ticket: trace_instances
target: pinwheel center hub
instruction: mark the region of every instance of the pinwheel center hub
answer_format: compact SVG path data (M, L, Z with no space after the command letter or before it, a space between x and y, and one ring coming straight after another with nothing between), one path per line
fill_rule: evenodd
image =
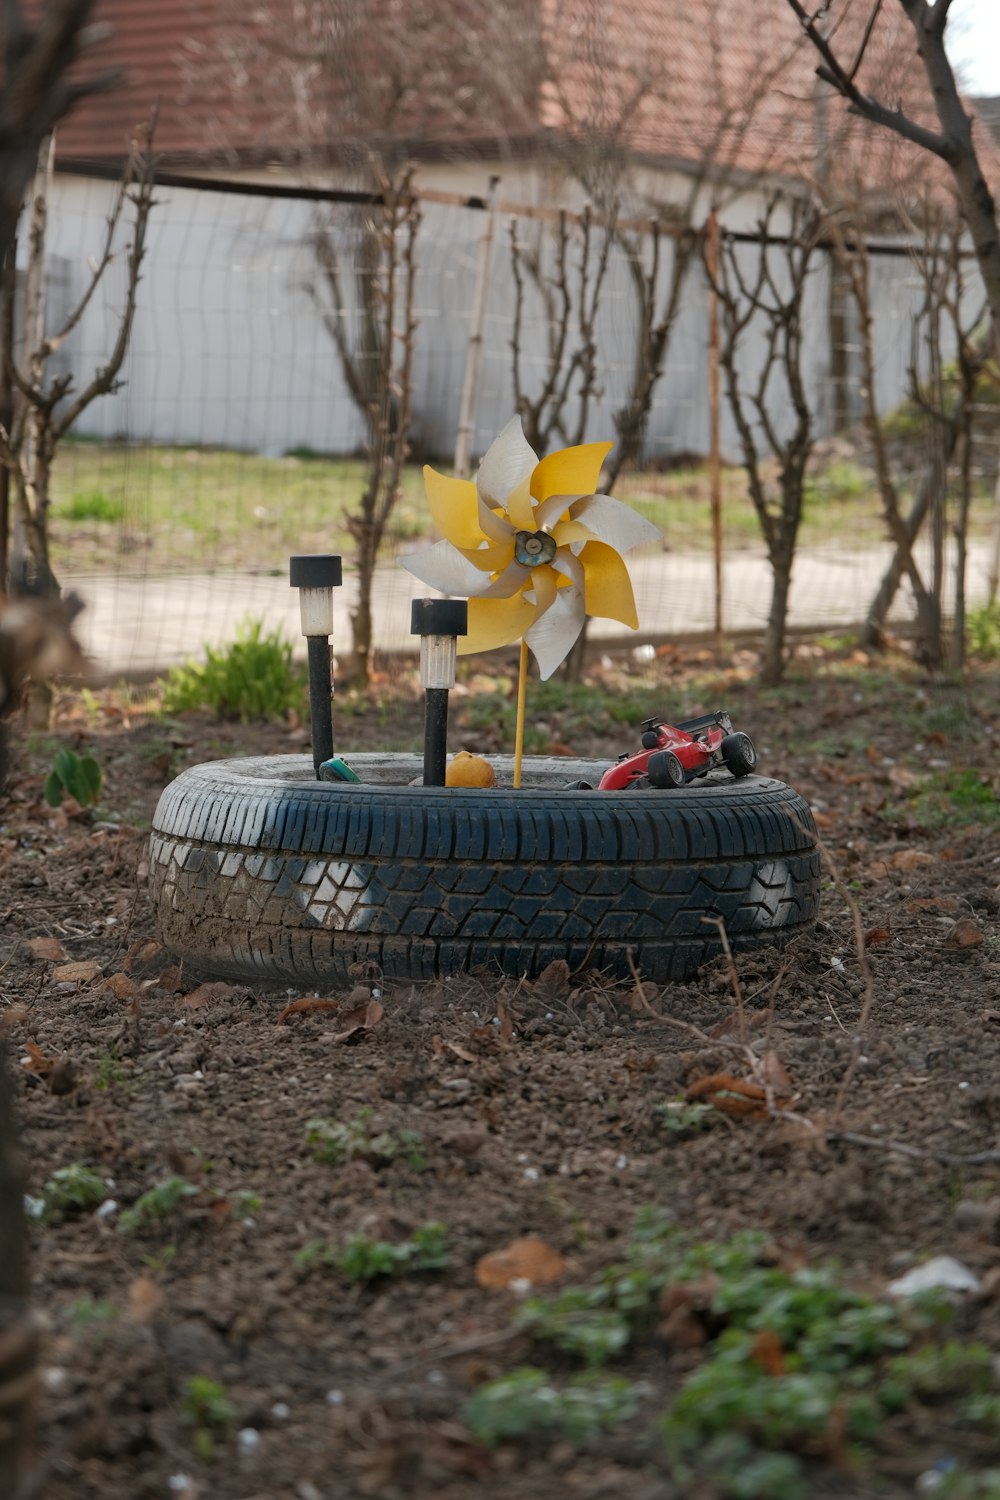
M528 532L523 530L517 532L515 538L515 558L521 565L531 568L550 563L555 556L557 548L554 537L543 531Z

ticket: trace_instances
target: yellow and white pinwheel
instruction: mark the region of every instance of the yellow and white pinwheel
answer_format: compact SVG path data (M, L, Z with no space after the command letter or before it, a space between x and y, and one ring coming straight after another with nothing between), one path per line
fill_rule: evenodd
M426 550L400 559L402 566L440 593L468 597L468 632L457 648L464 653L485 651L523 639L535 656L542 680L550 677L572 648L588 615L615 619L634 629L639 625L631 581L621 554L639 544L659 539L659 530L620 501L595 492L611 443L586 444L554 452L540 461L524 437L519 418L512 419L485 453L475 482L447 477L425 466L425 487L433 517L445 539Z

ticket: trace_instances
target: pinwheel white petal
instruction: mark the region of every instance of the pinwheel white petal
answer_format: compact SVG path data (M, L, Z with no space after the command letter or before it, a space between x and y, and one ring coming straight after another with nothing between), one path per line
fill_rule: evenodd
M574 501L570 511L572 519L583 523L597 540L604 542L621 553L636 546L662 539L658 528L627 505L609 496L595 494Z
M471 597L486 593L491 588L492 578L466 559L450 542L440 541L423 551L399 558L400 564L421 581L444 594Z
M510 493L527 477L531 475L539 460L524 437L519 417L515 417L505 427L486 451L477 475L476 482L480 497L490 507L505 508Z
M557 590L554 601L526 632L524 637L538 664L540 679L547 680L564 660L581 632L585 618L583 595L574 587L564 587Z

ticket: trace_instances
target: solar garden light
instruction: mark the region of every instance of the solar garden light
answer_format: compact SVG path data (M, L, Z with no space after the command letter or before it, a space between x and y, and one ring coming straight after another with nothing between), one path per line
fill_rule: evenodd
M447 743L448 694L456 679L457 636L468 633L468 605L465 599L415 599L411 606L411 633L420 636L420 680L425 693L425 719L423 785L428 786L444 786Z
M314 767L318 778L321 765L333 759L333 738L332 715L333 681L331 655L331 640L333 633L333 589L342 585L342 560L339 555L310 554L290 556L290 586L299 590L301 629L307 641L311 730Z

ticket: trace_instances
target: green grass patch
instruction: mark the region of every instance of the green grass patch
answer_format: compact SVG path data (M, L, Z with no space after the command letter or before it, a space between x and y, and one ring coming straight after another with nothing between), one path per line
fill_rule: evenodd
M93 522L108 524L119 523L124 520L126 512L124 499L111 496L101 489L76 491L66 502L59 504L56 508L57 519L78 523Z
M54 562L57 572L101 571L119 561L121 540L105 523L113 521L125 530L129 549L141 546L150 566L159 572L282 567L291 552L352 552L353 544L345 517L357 507L366 482L362 459L327 455L302 447L275 458L239 451L68 440L60 445L53 474ZM711 552L713 531L707 466L624 475L617 493L661 528L666 546L675 551ZM861 544L884 534L879 502L866 468L842 457L810 478L801 533L801 545ZM400 498L387 535L386 556L415 539L435 535L418 464L403 470ZM728 547L759 545L759 528L741 468L723 470L721 527ZM973 502L972 530L984 533L989 523L990 499L984 495Z

